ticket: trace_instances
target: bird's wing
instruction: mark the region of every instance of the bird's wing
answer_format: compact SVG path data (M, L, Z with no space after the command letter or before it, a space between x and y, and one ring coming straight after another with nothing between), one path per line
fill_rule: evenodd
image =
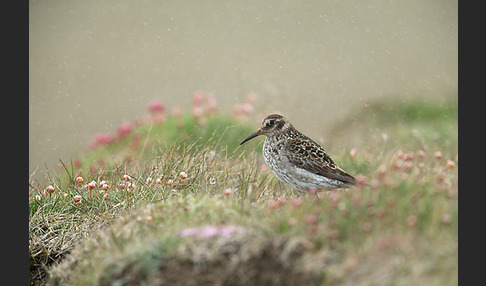
M289 151L288 154L289 161L298 167L313 173L332 179L336 179L342 181L347 184L351 185L355 185L355 178L347 173L334 163L332 159L321 146L311 139L301 135L299 138L294 138L288 141L287 147Z

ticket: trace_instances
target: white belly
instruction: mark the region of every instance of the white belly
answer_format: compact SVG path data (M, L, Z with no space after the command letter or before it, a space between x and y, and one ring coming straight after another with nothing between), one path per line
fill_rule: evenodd
M343 182L334 179L330 179L313 173L298 167L290 163L286 157L281 154L278 149L272 150L266 147L267 142L265 141L263 148L263 152L265 163L269 167L279 180L289 185L298 190L308 191L308 190L313 188L317 189L332 188L338 187L343 185Z

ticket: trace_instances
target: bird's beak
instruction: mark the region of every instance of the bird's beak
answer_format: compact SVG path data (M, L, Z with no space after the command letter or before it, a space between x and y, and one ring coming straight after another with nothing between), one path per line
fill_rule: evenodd
M261 128L259 128L259 129L250 135L239 144L241 145L246 142L258 136L263 134L263 132Z

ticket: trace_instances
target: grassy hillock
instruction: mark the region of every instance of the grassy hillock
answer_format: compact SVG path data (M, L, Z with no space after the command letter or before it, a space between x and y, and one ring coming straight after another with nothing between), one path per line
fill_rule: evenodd
M97 144L72 164L65 164L64 175L49 178L52 189L31 181L29 211L31 284L72 285L343 285L370 284L409 285L415 283L435 285L456 285L458 273L458 201L457 100L446 101L378 102L355 112L349 118L338 123L325 138L332 138L325 147L338 164L358 179L359 185L353 189L320 193L319 197L299 193L279 183L263 163L259 142L238 146L239 142L257 128L240 119L216 112L199 115L165 116L163 121L150 120L133 126L120 137Z

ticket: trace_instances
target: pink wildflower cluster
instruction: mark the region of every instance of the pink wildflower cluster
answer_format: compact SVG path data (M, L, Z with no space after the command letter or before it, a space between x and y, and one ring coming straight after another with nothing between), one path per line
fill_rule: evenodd
M135 183L132 181L132 177L129 175L128 174L124 174L122 178L122 182L118 185L121 190L126 190L128 194L131 194L134 190L135 192L136 187Z
M137 119L133 122L124 122L118 127L116 136L105 133L97 133L90 142L89 145L91 149L95 149L101 146L107 146L124 138L133 132L134 126L155 122L160 124L164 122L165 111L166 109L164 104L159 99L154 99L147 107L149 114L141 119ZM204 115L211 114L218 111L218 107L216 103L216 100L213 94L198 90L194 92L192 100L192 113L194 117L199 118ZM172 108L171 115L177 118L180 118L182 114L180 107L176 106ZM136 133L131 146L138 147L139 136L138 138ZM75 163L79 167L81 167L79 160Z
M187 186L188 182L186 179L190 176L185 172L183 171L179 173L178 177L179 178L175 180L173 179L168 179L165 183L165 191L169 191L169 188L172 193L175 193L177 188L181 186L183 186L181 187ZM161 178L157 178L155 181L156 186L154 187L157 189L163 185L163 177ZM153 181L154 180L150 177L146 179L147 184L151 185ZM158 194L162 197L163 197L163 193Z
M117 130L118 139L121 139L128 135L132 131L133 127L131 123L130 122L126 122L122 124Z
M96 148L101 145L105 145L106 146L110 144L114 141L114 137L111 135L103 133L97 133L94 137L89 144L91 148L95 149Z
M430 177L435 178L436 182L434 189L436 194L443 193L450 197L456 196L457 188L452 181L455 176L453 172L458 161L457 156L455 159L445 158L441 151L427 152L423 150L413 151L406 151L398 150L393 156L389 163L380 165L377 169L377 176L369 179L361 174L356 175L358 189L369 186L374 192L374 196L378 197L378 193L382 187L388 190L398 188L401 182L419 185L430 183ZM388 212L386 208L382 207L376 207L374 204L374 199L370 199L366 205L369 214L382 218L386 216ZM420 222L418 216L413 213L409 215L404 223L411 228L416 227ZM410 194L410 203L415 204L420 201L423 193L418 191ZM359 197L361 192L356 192L353 198L353 204L355 208L361 207ZM387 206L393 208L398 200L394 196L390 196L387 200ZM441 218L441 222L448 225L451 221L449 213L444 213ZM362 226L362 230L365 232L371 231L372 227L371 223L365 222ZM355 160L357 152L354 147L350 152L350 156ZM424 160L427 156L435 159L434 161ZM345 208L342 215L346 215L347 211Z
M243 117L249 116L254 110L254 106L257 101L258 97L257 93L252 92L248 94L247 93L246 100L244 103L235 104L233 108L232 113L233 118L237 119Z
M140 147L142 138L135 128L141 125L154 123L163 124L167 115L167 109L163 102L158 99L154 99L148 104L147 108L148 114L131 122L123 122L116 130L116 134L102 133L98 133L90 140L89 145L90 149L96 149L100 147L110 146L129 136L131 141L129 147L129 151L136 151ZM192 116L196 118L199 126L205 126L207 120L206 116L219 112L219 108L215 97L212 93L200 90L196 90L192 95L191 104L192 102ZM246 97L246 101L240 104L236 104L233 109L232 115L235 119L249 115L253 112L255 104L258 98L256 93L251 92ZM175 106L170 109L170 115L177 119L177 126L182 127L184 124L181 107ZM133 155L129 153L124 155L123 162L129 162L133 160ZM75 167L79 168L83 167L80 159L75 158L73 162ZM104 158L99 158L97 165L102 166L106 163ZM96 171L96 166L88 166L93 173Z
M152 114L160 114L164 112L165 108L164 104L159 100L156 99L151 102L148 107L148 111Z
M159 100L153 100L150 104L149 103L148 110L151 115L153 120L158 123L162 123L164 119L164 113L165 107L163 103Z
M321 226L319 226L319 216L322 212L322 208L317 208L311 211L306 207L306 214L302 217L297 216L297 217L292 216L287 219L287 222L290 227L303 226L305 227L309 235L315 235L318 231ZM288 208L297 209L302 208L303 203L304 203L301 197L294 197L290 198L280 197L274 200L273 200L268 203L268 210L273 211L283 208Z
M105 133L99 133L95 134L94 138L91 140L89 144L90 148L95 149L100 146L107 146L117 141L118 140L122 139L132 132L133 128L133 124L130 122L123 122L117 129L117 135L115 136ZM78 165L80 165L80 162L77 162Z
M211 93L206 92L199 90L198 90L194 92L192 99L192 113L194 117L199 118L204 115L206 114L206 115L214 113L218 111L218 107L214 95Z
M50 198L53 192L54 193L55 190L53 186L51 185L50 185L44 190L43 194L45 197L48 193L49 195Z
M86 198L92 199L98 196L102 196L103 200L109 201L114 193L123 192L127 195L131 195L139 188L134 181L138 181L128 174L125 173L116 181L113 184L105 180L99 178L98 181L92 180L88 183L79 173L74 177L72 186L75 192L75 196L71 196L67 193L62 194L63 198L71 197L73 202L76 204L82 204L83 199ZM162 189L162 192L157 195L163 197L165 192L175 193L177 188L187 187L189 175L186 172L180 171L176 178L164 181L164 175L154 180L152 177L147 177L145 181L148 186L150 186L155 183L155 190ZM56 189L52 184L43 189L39 186L42 192L34 196L31 198L40 201L45 197L49 197L56 196Z

